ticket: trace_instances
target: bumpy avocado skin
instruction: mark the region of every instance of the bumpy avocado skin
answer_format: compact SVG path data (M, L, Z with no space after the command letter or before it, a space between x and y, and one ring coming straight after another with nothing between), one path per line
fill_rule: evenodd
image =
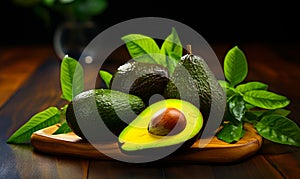
M105 133L101 133L101 131L97 130L97 127L94 122L95 116L95 112L89 107L96 104L97 109L98 113L108 129L117 137L121 131L141 112L145 109L145 105L139 97L132 95L112 90L106 89L94 89L83 92L75 97L71 103L68 106L66 113L66 120L69 126L73 132L85 140L85 137L81 130L76 117L82 119L85 125L88 129L97 131L97 134L101 135L105 135ZM74 103L84 107L75 113L74 108ZM91 103L92 100L96 103Z
M216 112L217 111L223 112L223 105L226 99L223 90L212 72L205 61L200 57L192 54L184 55L178 65L177 65L169 83L168 83L163 96L167 99L171 98L180 99L186 100L199 107L204 119L205 124L207 122L211 109L212 101L215 104L221 104L219 105L213 105L217 108ZM212 99L212 93L215 96ZM195 91L199 93L195 95Z
M152 95L157 94L163 95L164 90L169 81L169 75L168 70L164 67L160 65L133 61L131 61L119 67L114 75L111 85L111 89L120 91L126 93L132 94L138 96L143 100L146 105L149 105L149 100Z

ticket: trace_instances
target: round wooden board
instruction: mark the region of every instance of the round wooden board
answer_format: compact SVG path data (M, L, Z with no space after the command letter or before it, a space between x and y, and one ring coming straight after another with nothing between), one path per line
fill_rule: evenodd
M188 162L211 163L226 163L237 162L248 158L255 154L261 148L263 140L261 136L257 134L255 129L249 124L245 124L244 126L246 130L244 137L234 144L229 144L220 140L215 137L206 145L204 147L200 147L200 140L196 141L190 148L183 152L173 154L158 161L166 162L170 161L175 162ZM64 134L51 135L58 129L59 125L58 124L40 130L33 133L31 137L31 143L35 150L45 153L57 155L88 158L92 159L115 160L100 152L91 144L83 140L72 132ZM124 155L116 142L114 143L100 143L102 149L106 150L105 154L113 154Z

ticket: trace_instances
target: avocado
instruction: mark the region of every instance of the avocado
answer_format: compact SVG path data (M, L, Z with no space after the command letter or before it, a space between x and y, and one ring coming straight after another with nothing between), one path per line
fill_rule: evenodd
M161 65L134 61L130 61L119 67L113 77L111 84L111 89L135 95L141 98L145 104L145 105L149 106L149 100L154 94L158 94L162 95L164 91L165 87L169 81L169 74L167 69Z
M76 96L68 106L66 113L66 120L73 132L84 139L85 139L85 135L81 129L82 127L89 130L90 132L94 132L96 139L97 137L105 139L107 135L108 137L107 131L99 129L104 127L112 132L115 136L119 136L120 132L140 113L145 109L145 105L139 97L117 91L106 89L94 89L92 90L84 91ZM100 122L96 120L99 114L105 125L105 126ZM97 112L91 108L96 105Z
M216 78L207 64L204 59L200 57L189 52L189 53L183 56L180 61L176 67L174 72L167 85L163 95L167 99L172 98L185 100L190 102L199 108L203 116L205 124L206 123L210 114L212 103L214 103L215 112L223 112L224 105L226 101L226 97L223 91Z
M157 154L168 151L173 152L189 147L196 141L202 131L203 121L202 115L198 108L189 102L177 99L169 99L163 100L154 103L149 106L141 113L120 133L119 138L120 147L126 154L126 152L130 154L135 153L141 154L143 150L144 151L149 153L143 153L144 154L153 154Z

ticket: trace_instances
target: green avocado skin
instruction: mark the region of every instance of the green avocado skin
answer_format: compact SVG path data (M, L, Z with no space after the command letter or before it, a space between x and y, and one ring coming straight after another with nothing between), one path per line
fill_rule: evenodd
M145 109L145 105L143 101L138 97L133 95L127 94L117 91L106 89L94 89L83 92L75 97L72 101L68 106L66 113L66 120L68 124L74 133L81 137L85 139L84 135L80 128L80 127L84 127L92 131L94 130L97 135L103 135L104 139L107 132L101 131L96 126L100 124L95 121L95 116L99 114L104 123L109 130L117 137L123 129L140 113ZM95 105L98 113L96 115L94 110L92 110L91 105ZM85 126L79 126L77 120L84 120L79 123ZM76 103L77 110L75 115L74 103Z
M134 61L131 61L119 67L113 77L111 85L111 89L120 91L126 93L132 94L140 97L148 107L149 103L149 99L155 94L163 95L164 90L169 81L169 74L167 69L161 65Z
M211 109L211 105L213 101L216 104L222 103L223 104L226 99L223 90L216 79L214 75L206 63L201 57L191 54L185 54L182 58L176 67L170 81L167 85L163 95L167 99L172 98L185 100L190 102L199 108L202 114L204 119L204 123L206 123L208 119ZM221 108L216 110L222 112L222 105L214 105L217 108ZM215 96L212 99L212 93Z

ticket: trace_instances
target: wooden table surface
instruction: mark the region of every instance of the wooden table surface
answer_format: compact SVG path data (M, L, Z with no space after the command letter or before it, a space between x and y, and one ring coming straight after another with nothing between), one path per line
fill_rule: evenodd
M0 52L0 172L0 178L96 178L298 178L300 173L300 148L277 144L265 140L261 149L257 154L241 162L221 164L205 163L156 163L134 164L115 161L105 161L49 155L34 151L30 144L16 145L6 143L7 138L33 115L51 106L62 106L64 102L60 98L59 70L60 61L54 53L51 46L18 46L16 47L1 47ZM246 81L256 80L267 83L271 91L283 94L291 100L291 104L286 108L292 111L289 117L300 125L300 114L299 110L300 104L300 46L295 44L280 44L274 45L250 43L238 45L246 54L249 65L249 73ZM225 54L232 46L228 44L216 44L211 45L221 62Z

